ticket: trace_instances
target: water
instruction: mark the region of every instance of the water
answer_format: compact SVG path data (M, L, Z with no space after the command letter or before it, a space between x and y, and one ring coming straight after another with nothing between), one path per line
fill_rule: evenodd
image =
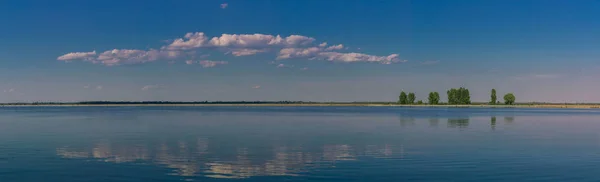
M46 181L55 182L78 181L95 182L118 181L126 182L145 181L380 181L600 181L596 171L600 165L600 112L596 110L445 108L343 107L13 107L1 107L0 112L0 182L33 182Z

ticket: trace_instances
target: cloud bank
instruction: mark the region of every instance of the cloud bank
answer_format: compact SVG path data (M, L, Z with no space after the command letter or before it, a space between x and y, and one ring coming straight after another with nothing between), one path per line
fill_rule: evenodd
M58 57L57 60L68 62L77 60L110 66L130 64L135 64L151 62L161 60L189 60L194 58L199 50L215 50L220 51L227 55L232 55L237 57L254 55L262 53L273 52L277 52L276 60L305 58L312 60L325 60L335 62L370 62L383 64L387 64L405 62L404 60L400 60L398 54L392 54L385 56L371 55L362 53L350 52L339 52L346 47L342 44L328 46L328 42L323 42L319 44L315 43L316 39L308 36L298 35L280 36L282 35L254 34L223 34L219 36L211 37L207 36L204 32L192 32L185 34L182 38L172 39L159 49L140 50L136 49L116 49L105 51L99 54L95 51L89 52L71 52ZM206 61L200 64L206 67L213 67L220 64L227 64L227 62L216 62Z

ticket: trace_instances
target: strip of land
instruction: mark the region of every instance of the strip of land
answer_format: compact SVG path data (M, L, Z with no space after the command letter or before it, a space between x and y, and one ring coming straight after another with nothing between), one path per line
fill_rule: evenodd
M285 103L269 102L261 103L251 102L247 103L241 102L229 103L225 102L213 103L193 103L175 102L171 103L139 102L124 102L122 103L8 103L0 104L0 107L77 107L81 106L84 107L131 107L154 106L159 106L166 107L170 106L183 107L204 107L208 106L215 107L283 107L325 107L329 106L344 107L433 107L456 108L562 108L585 109L600 109L600 104L568 104L570 103L562 104L530 104L498 105L481 104L461 105L428 105L424 104L418 105L401 105L393 103L299 103L293 102Z

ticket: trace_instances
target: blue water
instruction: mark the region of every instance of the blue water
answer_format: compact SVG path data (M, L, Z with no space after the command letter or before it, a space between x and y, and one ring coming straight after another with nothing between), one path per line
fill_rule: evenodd
M600 110L445 108L356 107L0 107L0 182L68 182L75 181L96 182L119 181L123 182L162 181L384 181L600 181L600 176L596 173L600 166Z

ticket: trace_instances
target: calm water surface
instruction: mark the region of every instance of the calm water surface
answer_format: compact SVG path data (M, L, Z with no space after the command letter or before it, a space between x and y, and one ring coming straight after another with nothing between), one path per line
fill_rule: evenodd
M77 181L96 182L119 181L124 182L147 181L478 181L600 181L600 112L596 110L524 109L502 109L355 107L12 107L0 107L0 182L64 182Z

